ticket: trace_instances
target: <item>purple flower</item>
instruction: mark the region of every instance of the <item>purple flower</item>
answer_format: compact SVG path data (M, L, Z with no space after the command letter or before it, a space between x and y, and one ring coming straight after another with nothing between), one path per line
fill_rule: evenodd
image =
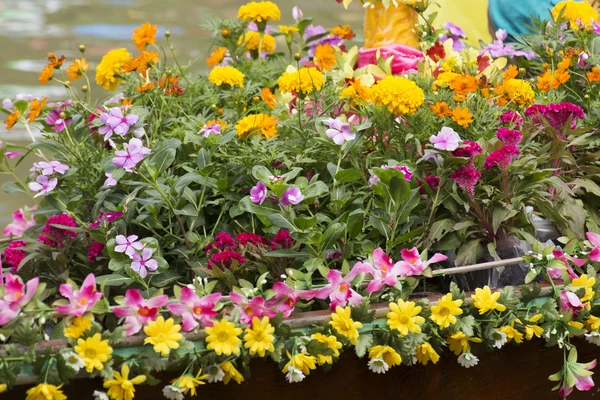
M299 188L293 187L288 189L287 189L282 196L280 200L280 204L283 206L287 206L291 204L296 205L300 203L304 198Z
M42 175L37 177L35 182L29 182L29 189L34 192L39 192L33 197L37 197L52 191L56 187L58 182L57 178L48 178L48 176Z
M299 21L303 18L303 13L301 9L297 6L294 6L292 9L292 15L294 20Z
M250 22L248 26L248 30L250 31L259 32L259 30L257 24L254 22ZM269 25L266 25L265 28L264 33L269 34L271 33L272 29Z
M136 114L128 114L124 116L120 107L115 107L108 110L108 113L105 112L100 115L100 121L105 125L99 128L98 132L100 135L104 135L104 140L107 140L114 134L122 136L126 135L129 131L130 127L134 125L138 122L139 118Z
M127 254L131 259L139 251L145 247L142 243L137 241L138 237L137 235L131 235L127 237L123 235L118 235L115 239L116 244L115 251L119 253L123 253Z
M59 173L63 175L69 168L68 166L58 161L53 161L47 162L43 161L38 163L34 163L32 168L30 170L32 173L32 175L40 171L42 175L50 176L55 173Z
M434 146L437 150L453 151L457 149L460 144L461 140L458 134L451 128L443 127L437 135L433 135L430 137L430 141Z
M6 158L10 159L18 157L24 154L24 152L5 152L4 154Z
M256 204L262 204L266 198L267 196L267 188L265 184L263 182L259 181L256 186L253 187L250 191L251 197L251 201Z
M344 45L344 40L335 35L329 35L317 38L319 39L308 40L314 37L323 35L327 33L327 30L323 26L319 25L314 25L312 24L305 28L303 39L309 46L308 55L310 58L314 57L314 52L316 48L319 44L328 44L334 47ZM299 62L302 63L302 60Z
M126 150L119 150L115 152L115 156L112 160L114 165L120 168L124 168L128 172L132 172L132 169L135 168L138 163L143 160L144 156L150 154L151 150L148 148L143 146L142 140L135 138L131 138L129 143L124 145Z
M221 133L219 124L215 123L214 123L210 125L204 125L202 129L198 132L208 138L211 134L215 135L219 135Z
M71 123L72 119L70 117L63 120L60 116L61 113L63 113L63 109L57 108L48 113L47 118L46 116L45 122L49 125L53 127L54 132L58 133L61 132Z
M152 259L153 251L149 248L143 248L141 255L137 252L133 254L131 268L136 272L144 279L147 275L148 270L152 272L157 270L158 265L156 260Z
M578 60L578 64L581 68L585 68L589 66L589 64L587 64L587 60L591 57L590 56L589 54L585 52L581 52L579 55Z
M448 31L449 35L444 36L439 39L443 42L450 38L453 40L453 47L454 51L459 52L464 51L465 46L461 39L463 39L467 37L466 33L462 29L456 25L450 22L446 22L444 25L444 29Z
M491 44L485 45L479 53L482 54L489 52L493 58L504 57L510 57L510 58L522 56L529 60L533 59L537 54L533 51L525 51L517 50L511 45L504 44L504 41L507 37L507 32L500 28L496 33L496 39Z
M13 109L14 107L12 100L9 98L7 98L2 101L2 108L3 108L9 111Z
M109 187L116 186L118 182L116 179L114 179L111 173L105 173L105 175L107 178L104 183L103 186L105 187Z
M343 145L346 141L350 141L356 139L356 134L350 124L343 122L339 117L334 119L330 118L327 120L323 121L323 124L331 128L326 131L326 135L333 140L335 144L339 145Z

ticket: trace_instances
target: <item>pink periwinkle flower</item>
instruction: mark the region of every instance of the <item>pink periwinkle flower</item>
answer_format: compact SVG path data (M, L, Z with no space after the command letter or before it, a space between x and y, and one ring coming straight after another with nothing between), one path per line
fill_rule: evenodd
M560 295L559 303L560 307L563 312L570 310L575 314L584 307L584 306L579 297L574 293L570 292L565 289L563 289Z
M458 134L451 128L447 127L443 127L437 135L432 135L429 140L434 146L437 150L448 151L453 151L457 149L460 144L461 140Z
M138 122L139 118L136 114L128 114L124 116L120 107L109 108L108 112L101 113L100 120L104 126L99 127L98 133L104 136L105 141L109 139L114 134L121 136L125 136L129 131L130 127L134 125Z
M225 250L216 254L210 258L208 264L208 268L211 269L215 266L222 268L230 268L236 261L238 266L242 265L246 263L246 259L239 253L235 251L231 250Z
M335 118L336 119L330 118L322 123L330 128L326 130L326 135L333 140L335 144L339 145L343 145L347 141L351 141L356 138L356 134L350 124L342 121L339 117Z
M509 167L513 161L513 159L518 157L520 154L520 152L516 146L512 145L507 145L492 152L485 161L484 166L489 171L496 165L501 169L505 169Z
M10 243L7 247L4 252L4 259L7 264L11 265L13 272L16 272L18 267L21 262L26 256L27 254L21 249L27 247L27 242L19 240L21 241L14 241Z
M482 147L477 143L469 140L465 140L460 147L453 151L451 155L455 157L470 158L471 160L482 153Z
M152 259L153 254L153 250L149 248L142 248L141 254L137 252L133 253L132 258L131 269L137 273L144 279L147 275L148 271L154 272L158 269L158 264L156 260Z
M577 64L578 62L579 67L584 68L586 68L590 66L587 62L587 61L590 57L591 56L587 53L582 51L580 54L579 53Z
M475 192L475 187L482 175L479 171L472 167L468 166L459 169L454 172L449 178L457 184L462 190L467 192L470 196L474 196Z
M123 253L127 254L131 259L133 256L144 248L144 245L138 241L138 235L130 235L126 237L123 235L117 235L115 239L116 245L114 250L119 253Z
M143 142L137 138L131 138L129 143L124 145L125 150L119 150L115 152L115 156L112 160L113 164L120 168L124 168L128 172L132 172L133 168L135 168L138 163L143 160L145 156L151 153L151 150L148 148L143 146Z
M241 247L245 247L249 244L256 246L262 245L266 245L268 244L267 240L263 237L259 235L249 232L244 232L237 235L235 239Z
M228 232L221 232L215 236L215 240L203 248L205 252L210 255L213 250L223 251L229 249L235 249L238 245Z
M105 173L106 179L103 184L104 187L112 187L117 185L118 183L119 182L115 179L113 177L112 173Z
M234 305L235 309L239 310L240 314L240 322L249 325L251 324L253 318L256 317L260 319L264 316L271 318L275 317L277 313L266 306L264 298L260 296L257 296L250 299L242 295L232 291L229 295L230 299Z
M26 230L35 225L35 220L33 215L29 215L28 219L24 210L21 208L12 214L13 222L8 224L3 231L3 235L7 237L11 236L16 237L21 237ZM30 211L37 209L37 206L32 206L34 207L29 208Z
M291 248L293 244L293 240L290 235L289 231L282 229L277 232L277 233L273 238L270 244L270 247L272 250L287 249Z
M94 241L93 242L89 248L88 251L87 255L88 261L92 263L96 262L97 257L101 255L105 247L105 244L100 242Z
M5 152L4 155L7 159L11 159L16 158L26 153L18 151L13 151L15 152Z
M63 119L59 116L64 111L59 108L53 110L48 113L45 122L49 125L53 127L53 131L56 133L62 132L71 122L72 118L70 117Z
M431 264L432 264L447 260L447 256L437 253L432 256L429 260L423 261L416 247L411 248L413 249L402 249L401 252L402 261L397 262L394 266L400 276L408 276L419 275Z
M329 298L331 302L330 306L333 311L338 305L344 307L346 304L357 305L362 301L362 296L352 289L352 280L361 273L369 273L373 270L371 265L362 263L357 263L343 278L340 270L330 270L327 275L328 284L323 288L316 291L315 296L316 298L323 299Z
M280 202L281 206L288 206L291 204L296 205L300 203L304 198L299 188L295 187L294 187L287 189L281 197Z
M29 176L33 177L37 173L41 173L41 175L51 176L57 173L63 175L69 170L68 166L58 161L51 161L49 162L43 161L36 163L35 162L29 172L33 173Z
M123 213L118 211L116 212L110 212L104 213L106 212L101 211L96 221L88 226L88 229L93 229L99 226L102 222L111 223L120 218L123 216Z
M48 219L38 238L38 241L52 247L64 247L64 242L68 239L73 240L77 236L77 232L60 227L56 227L52 225L58 225L76 227L77 225L74 219L66 213L53 216Z
M57 178L47 178L49 176L41 175L37 177L35 182L30 182L28 186L30 190L38 193L33 197L37 197L46 194L50 192L56 188L58 182Z
M519 131L513 130L506 128L500 128L497 132L497 138L501 141L507 146L511 146L511 145L515 146L521 143L523 136Z
M199 297L191 288L184 287L181 291L179 303L169 304L167 307L170 312L178 316L182 316L183 328L186 332L194 329L200 324L205 327L213 325L213 319L219 312L215 310L216 304L220 299L222 295L221 293L213 293L203 297Z
M114 308L113 311L118 318L125 318L124 323L126 327L124 331L128 336L138 333L147 322L155 320L160 307L162 307L168 302L168 295L161 295L145 300L139 291L134 289L129 289L125 294L125 301L124 306Z
M523 119L520 115L513 111L508 110L502 113L500 119L503 125L514 126L515 129L519 129L523 123Z
M589 233L586 233L587 238L594 247L590 253L589 258L591 261L600 262L600 237L597 233L591 232L587 232Z
M205 137L208 138L211 134L213 135L217 135L221 134L221 129L219 124L215 123L214 123L210 125L204 125L200 131L199 130L199 134L201 134Z
M66 305L60 304L56 306L56 310L61 314L73 316L82 316L93 308L97 301L102 297L102 293L95 290L96 283L94 274L90 273L85 279L80 289L78 290L73 290L72 284L61 284L59 290L62 296L66 297L70 303Z
M267 197L267 193L268 191L266 186L263 182L259 181L250 191L251 199L252 202L256 204L262 204L266 198Z
M0 326L2 326L17 318L22 308L28 304L35 295L39 282L39 278L32 279L25 284L23 282L20 277L8 273L5 278L5 282L0 282L4 284L4 295L0 302Z

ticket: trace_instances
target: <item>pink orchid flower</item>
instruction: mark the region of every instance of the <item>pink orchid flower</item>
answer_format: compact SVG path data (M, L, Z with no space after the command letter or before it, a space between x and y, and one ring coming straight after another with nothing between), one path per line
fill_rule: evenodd
M560 295L559 303L562 311L566 311L571 310L575 314L584 307L584 306L580 299L576 294L563 289Z
M85 279L80 289L74 291L71 284L60 284L59 292L71 302L66 305L57 305L56 310L62 314L74 316L82 316L87 312L91 310L98 300L102 297L102 293L95 290L96 283L94 274L90 273Z
M398 268L394 268L393 262L389 256L380 248L374 250L372 255L374 266L368 263L356 263L366 265L371 268L371 274L373 278L367 287L367 292L371 293L379 291L384 285L393 286L397 283L398 275Z
M597 362L594 359L592 362L586 363L570 362L567 366L575 380L575 387L580 391L588 391L595 385L591 375L594 373L590 371L596 367ZM569 387L567 382L563 380L558 393L561 398L566 398L573 392L573 386Z
M197 327L200 323L204 326L213 326L212 318L219 314L215 310L216 304L221 298L221 293L213 293L203 297L199 297L192 289L185 287L181 289L179 303L171 304L167 306L169 311L178 316L182 316L183 322L183 330L190 331Z
M585 260L572 257L564 253L560 249L555 249L552 253L555 259L560 260L567 268L566 270L570 278L573 279L578 278L578 274L577 276L569 264L569 261L578 266L578 267L582 267L586 262ZM552 279L563 279L561 268L548 268L548 273Z
M240 323L244 323L250 325L254 317L258 317L260 319L264 316L271 318L276 316L277 313L266 306L264 298L260 296L257 296L249 300L247 297L234 292L230 292L229 296L235 308L240 311Z
M330 283L316 292L315 297L321 299L325 299L329 297L331 303L330 307L334 311L338 305L344 307L346 304L357 305L362 301L362 296L352 289L352 280L358 275L362 273L371 273L373 267L368 264L358 263L342 279L342 273L338 270L330 270L327 275L327 279Z
M21 208L12 214L13 222L9 224L4 228L3 232L3 236L9 237L11 235L17 238L22 236L25 231L31 227L35 225L34 215L30 215L28 220L26 217L26 212ZM37 206L32 206L34 207L29 208L30 211L37 209Z
M4 297L0 301L0 326L4 325L13 320L18 316L22 308L28 304L35 294L39 283L39 278L35 278L24 284L20 278L9 273L6 276L4 288Z
M146 324L148 320L154 320L158 313L159 308L163 306L168 302L168 295L161 295L145 300L137 289L131 289L126 291L124 307L115 307L113 310L114 314L119 318L125 318L125 333L129 336L133 335L140 331L142 327Z
M276 293L275 297L266 301L266 306L271 309L276 313L282 312L285 318L290 316L294 309L296 304L300 299L309 300L315 297L316 291L312 290L296 290L283 282L278 282L274 284L273 289Z
M402 261L397 262L394 266L400 276L408 276L419 275L431 264L447 260L447 256L437 253L433 255L433 257L426 261L422 261L421 257L416 247L411 248L413 249L402 249L401 252Z
M588 240L589 240L594 247L589 256L590 261L600 262L600 235L592 232L588 232L586 235Z

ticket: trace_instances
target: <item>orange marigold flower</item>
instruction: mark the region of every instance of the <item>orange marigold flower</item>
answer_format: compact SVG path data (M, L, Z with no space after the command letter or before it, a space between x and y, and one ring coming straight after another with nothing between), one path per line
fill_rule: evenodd
M456 122L459 125L464 127L468 127L469 125L473 120L473 115L469 112L468 108L462 108L459 104L454 111L452 113L452 120Z
M238 137L245 139L254 133L259 133L263 135L268 139L275 137L277 130L277 125L278 119L274 117L264 114L251 114L243 118L237 123L236 128Z
M436 103L429 106L433 113L437 115L438 117L443 118L449 116L450 116L454 113L445 101L437 101Z
M157 29L156 25L151 25L148 21L139 28L135 28L132 37L136 47L140 50L144 50L147 45L154 44L156 41L155 34L156 36Z
M29 107L30 111L28 115L27 114L27 119L29 123L33 123L39 116L41 112L45 106L47 101L47 97L43 97L41 101L37 99L33 99L30 104Z
M314 60L321 69L325 71L331 71L331 67L335 65L337 61L335 54L335 49L331 45L327 44L317 45L314 55Z
M227 52L227 48L221 47L217 48L216 48L206 60L207 64L208 64L209 68L213 68L221 63L225 56Z
M560 71L565 71L569 69L570 68L572 59L569 57L564 57L558 64L557 69Z
M262 89L260 96L262 100L266 103L268 107L272 109L275 107L276 103L276 96L271 92L270 88L266 87Z
M503 74L503 80L513 79L517 77L519 72L518 71L517 67L515 65L511 65Z
M21 115L21 113L16 107L13 113L8 115L8 117L4 122L6 125L6 129L9 130L16 124Z
M552 87L553 77L551 71L546 71L545 73L537 77L537 88L544 92L548 92Z
M356 35L355 34L351 29L349 25L344 25L346 26L337 26L331 30L331 33L345 40L349 40L353 39Z
M65 60L65 56L63 54L61 57L57 58L54 53L50 52L46 54L50 65L55 69L59 69L63 64Z
M52 78L54 70L53 64L49 64L44 67L44 68L40 73L38 79L40 81L40 85L43 85L50 81Z
M477 80L474 76L469 75L465 76L460 75L455 77L450 84L451 89L455 92L456 95L463 96L467 94L476 92L478 87Z
M554 74L554 79L555 79L557 83L556 82L557 87L561 85L561 84L565 84L570 78L570 73L566 70L556 70Z
M85 57L80 59L75 59L71 65L67 68L66 73L69 81L73 81L79 79L86 73L90 66L90 62L86 62Z
M149 91L155 87L155 83L154 82L150 82L141 85L136 88L136 92L140 93Z
M591 82L599 82L600 80L600 69L598 66L594 66L591 71L587 73L588 80Z

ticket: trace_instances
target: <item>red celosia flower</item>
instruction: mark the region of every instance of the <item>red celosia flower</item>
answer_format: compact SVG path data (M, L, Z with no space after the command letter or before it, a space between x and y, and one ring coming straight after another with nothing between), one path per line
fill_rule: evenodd
M506 125L510 125L514 124L516 129L520 128L523 122L523 118L518 114L516 112L508 110L510 111L504 111L500 118L502 124Z
M508 167L512 163L513 159L520 155L520 151L513 145L507 145L491 153L485 161L484 165L487 170L491 170L494 166L498 165L499 169L504 169Z
M237 244L231 236L231 235L225 232L221 232L215 236L214 241L205 247L204 250L208 255L212 254L213 250L222 251L228 249L233 249L237 247Z
M90 262L95 262L97 257L102 254L103 251L105 247L105 244L95 241L94 240L88 251L87 257Z
M53 224L73 227L77 227L75 220L67 214L62 214L53 216L48 219L38 238L38 241L52 247L63 247L65 240L68 238L72 240L77 236L77 232L66 229L52 226Z
M551 126L555 128L556 130L561 131L564 125L571 119L571 129L575 129L577 120L580 119L584 119L585 115L582 108L574 104L566 102L561 103L555 103L547 105L535 104L528 108L525 112L526 116L530 117L534 123L541 123L540 116L548 120Z
M264 244L264 245L268 244L267 240L263 237L259 235L252 233L241 233L236 236L236 239L240 246L244 247L248 244L253 244L251 245L259 246L260 244Z
M481 173L473 167L468 166L459 169L453 173L450 177L451 180L457 183L458 186L463 190L467 192L470 196L474 196L475 192L475 186L481 177Z
M14 241L9 244L5 250L4 255L5 262L10 265L11 265L13 272L16 272L18 267L22 260L26 257L26 253L18 248L22 248L27 247L27 243L24 241Z
M523 137L521 133L517 131L506 128L500 128L497 132L497 138L501 141L507 146L513 145L514 146L518 145L521 141Z
M230 268L234 260L237 261L237 265L242 265L246 263L246 259L242 255L235 251L231 250L225 250L218 253L211 257L208 263L208 268L211 269L215 265L221 268Z
M282 229L273 237L270 246L272 250L286 249L291 248L293 244L293 240L290 235L289 231Z
M451 155L455 157L471 158L472 159L478 155L482 153L482 149L478 143L467 140L465 140L460 147L452 152Z

